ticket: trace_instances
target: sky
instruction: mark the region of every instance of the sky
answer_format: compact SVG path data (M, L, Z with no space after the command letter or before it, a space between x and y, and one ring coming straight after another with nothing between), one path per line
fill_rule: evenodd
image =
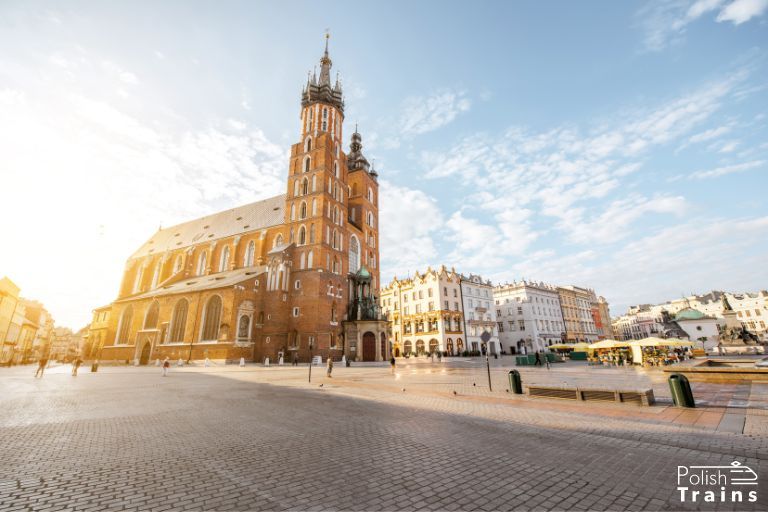
M591 287L610 302L612 315L622 314L630 304L659 302L714 289L753 291L768 288L768 0L710 0L553 2L459 1L385 2L296 2L216 1L51 2L3 0L0 7L0 270L22 288L22 296L43 301L59 324L79 329L90 321L91 310L115 299L127 257L159 228L285 192L289 147L299 139L300 90L322 54L325 30L330 30L330 56L343 84L346 104L345 138L358 123L366 155L379 172L382 282L444 264L500 283L522 279Z

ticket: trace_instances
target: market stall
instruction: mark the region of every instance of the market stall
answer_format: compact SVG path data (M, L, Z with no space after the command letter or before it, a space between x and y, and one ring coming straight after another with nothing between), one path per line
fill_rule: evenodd
M612 365L619 366L626 364L631 364L632 358L632 352L629 343L615 340L602 340L588 346L590 353L588 360L590 364Z
M693 343L675 338L666 339L655 337L651 337L640 340L636 340L629 343L631 347L633 363L645 366L660 366L677 363L685 358L685 352L681 349L694 345Z

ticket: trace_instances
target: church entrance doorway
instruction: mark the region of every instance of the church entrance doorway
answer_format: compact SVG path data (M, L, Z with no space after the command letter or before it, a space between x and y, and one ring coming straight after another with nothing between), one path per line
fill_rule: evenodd
M150 355L151 349L151 344L150 342L146 342L142 350L139 361L140 365L147 365L149 362Z
M363 361L375 361L376 343L376 337L374 333L370 332L366 332L363 336Z

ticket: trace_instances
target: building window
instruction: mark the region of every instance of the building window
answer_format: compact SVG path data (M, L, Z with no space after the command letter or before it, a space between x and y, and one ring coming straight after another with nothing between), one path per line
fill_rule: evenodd
M207 263L207 254L204 250L200 255L198 259L198 263L197 274L199 276L203 275L206 269Z
M250 241L247 246L244 264L245 267L249 267L253 266L254 262L255 248L255 241Z
M242 341L246 341L250 339L250 324L251 320L250 316L246 315L242 315L239 320L238 325L238 340Z
M184 338L187 313L188 309L188 301L185 299L180 299L174 307L170 329L170 335L169 342L173 343L178 342L183 342Z
M306 141L305 148L305 152L308 152L312 150L312 141L311 137L308 137Z
M148 309L145 317L143 329L154 329L157 327L159 314L159 305L157 301L153 301Z
M300 313L300 308L298 307L294 307L292 312L293 316L294 317L298 317Z
M203 324L201 332L201 341L216 341L218 337L222 304L221 299L217 294L208 299L204 312Z
M178 273L182 268L182 263L183 259L182 255L178 255L176 258L174 265L174 274Z
M301 225L299 229L298 238L298 245L305 245L306 243L306 230L305 226Z
M307 156L304 161L304 172L308 172L310 170L311 164L311 157Z
M230 251L229 247L225 246L220 257L219 272L223 272L227 270L229 265Z
M122 344L127 344L129 340L130 331L132 319L133 309L132 305L130 305L122 312L119 324L118 332L117 343Z
M352 235L350 239L349 253L349 257L350 273L356 273L360 268L360 251L359 242L356 236Z

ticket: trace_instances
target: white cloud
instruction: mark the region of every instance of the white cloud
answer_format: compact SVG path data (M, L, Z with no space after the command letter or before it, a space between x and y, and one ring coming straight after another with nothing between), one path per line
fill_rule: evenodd
M719 22L729 21L736 25L744 23L748 21L754 17L758 17L763 15L768 7L768 0L735 0L723 8L715 19Z
M43 301L61 324L79 327L89 321L90 309L114 299L126 258L162 224L167 225L282 192L287 154L283 148L271 142L257 129L222 122L205 130L180 132L156 119L150 125L114 104L78 94L45 91L40 94L3 90L0 94L4 122L0 123L0 148L3 185L13 192L0 201L0 217L8 219L23 211L25 220L4 226L4 236L8 243L30 250L0 251L0 268L12 269L12 277L22 288L23 295ZM50 251L56 251L56 266L51 268Z
M694 172L688 176L692 179L704 179L713 178L725 175L741 172L748 170L765 166L766 161L762 160L756 160L758 161L753 161L718 167L713 169Z
M380 211L382 268L393 275L382 275L383 282L387 282L395 275L402 277L415 270L424 270L424 265L435 260L439 254L433 238L442 227L444 220L436 199L417 189L397 186L383 179L380 183Z
M682 41L685 31L689 25L711 12L719 11L715 19L718 23L729 21L735 25L739 25L763 14L768 6L768 0L697 0L693 3L689 0L664 0L657 2L648 2L636 13L636 17L640 19L640 24L645 32L643 43L646 51L658 51Z
M440 90L426 97L411 97L405 101L402 108L403 112L399 125L403 135L416 134L421 134L433 131L452 122L460 113L468 111L471 106L471 102L463 91Z
M729 125L725 125L714 128L709 129L691 136L688 140L689 143L693 144L710 140L715 139L730 132L733 127Z
M688 204L684 197L660 194L649 197L622 188L622 184L642 166L642 155L655 148L681 140L707 140L724 133L726 129L713 129L690 135L719 110L723 102L746 77L741 71L720 81L712 83L653 108L631 111L606 122L585 136L571 125L536 134L520 127L512 127L499 136L480 133L462 139L444 151L421 152L420 159L428 179L459 179L471 192L465 203L474 204L491 213L493 222L482 225L472 225L473 220L465 210L450 223L474 228L485 234L494 228L498 246L507 254L518 254L531 248L542 232L531 220L544 218L571 243L608 245L629 236L633 224L645 220L652 214L680 216ZM450 240L457 249L453 256L463 255L470 248L455 237ZM527 211L527 215L505 215L511 204L518 211ZM607 206L600 200L611 196L611 202Z
M134 73L127 71L123 70L120 66L110 61L102 61L102 69L109 74L114 77L115 77L124 83L131 85L136 85L140 82L137 77Z

